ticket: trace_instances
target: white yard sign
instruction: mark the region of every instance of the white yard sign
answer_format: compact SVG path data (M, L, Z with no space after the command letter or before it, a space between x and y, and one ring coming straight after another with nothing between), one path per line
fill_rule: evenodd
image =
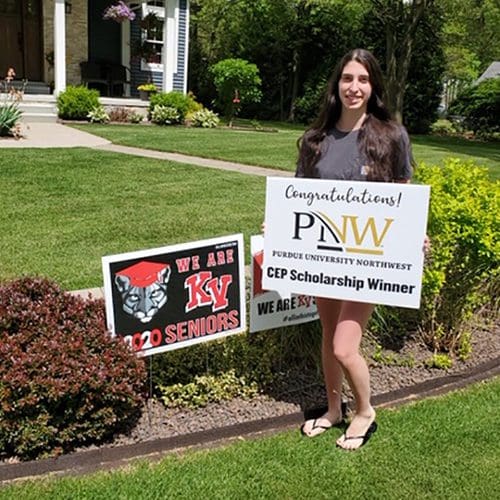
M262 288L262 271L264 238L259 235L251 237L251 253L252 257L251 268L250 311L250 333L304 323L316 320L318 316L314 298L306 295L282 295L275 291L269 291Z
M421 283L424 256L422 250L426 231L430 186L390 183L335 181L311 179L287 178L267 178L264 254L263 287L270 290L286 290L293 293L415 308L420 307Z

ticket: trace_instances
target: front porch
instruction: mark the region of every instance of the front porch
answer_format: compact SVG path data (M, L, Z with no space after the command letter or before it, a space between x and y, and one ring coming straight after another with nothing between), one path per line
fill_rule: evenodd
M187 91L187 74L189 15L189 0L152 0L130 3L136 16L134 20L121 22L103 19L103 11L116 0L0 0L0 61L0 80L6 76L8 68L14 68L19 80L28 80L39 87L26 93L45 94L47 89L57 95L69 85L85 84L92 87L100 83L91 81L82 74L82 66L87 63L109 68L126 68L126 74L119 77L119 83L113 87L110 79L111 72L104 76L103 88L96 87L104 94L131 96L137 96L137 85L151 80L162 91ZM154 31L145 25L144 18L152 15L160 21ZM145 52L137 52L137 46L141 46Z

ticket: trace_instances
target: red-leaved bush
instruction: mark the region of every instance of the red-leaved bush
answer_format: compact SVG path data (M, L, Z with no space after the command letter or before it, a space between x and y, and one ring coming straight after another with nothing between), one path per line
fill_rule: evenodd
M131 427L140 415L145 395L146 372L143 360L137 358L122 341L111 338L106 330L103 300L85 300L62 291L56 284L45 279L23 278L0 285L0 458L15 456L24 460L67 452L78 446L99 443Z

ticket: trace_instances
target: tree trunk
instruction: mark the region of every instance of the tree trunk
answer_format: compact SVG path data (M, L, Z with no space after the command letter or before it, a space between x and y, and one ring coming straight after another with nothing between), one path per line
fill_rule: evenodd
M393 23L387 23L385 28L386 34L386 83L387 91L386 102L390 112L395 118L397 111L397 97L399 92L398 87L398 62L396 50L397 44L397 33Z
M292 70L293 82L291 96L290 110L288 120L293 122L295 118L295 100L297 99L299 87L299 54L297 49L294 49L293 56L293 65Z
M280 121L284 121L285 117L284 102L284 82L283 77L281 74L279 78L280 80L280 96L279 113Z
M414 38L418 25L424 14L426 8L432 4L434 0L413 0L410 6L406 6L402 0L393 1L373 0L376 8L375 12L385 27L386 41L386 78L387 92L386 101L389 109L395 120L402 123L404 96L409 67L411 61Z

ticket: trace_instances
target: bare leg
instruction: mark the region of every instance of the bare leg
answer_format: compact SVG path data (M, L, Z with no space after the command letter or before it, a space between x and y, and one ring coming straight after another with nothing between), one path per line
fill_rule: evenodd
M340 420L341 415L340 412L343 375L342 367L334 355L334 345L333 341L340 312L342 303L341 301L322 298L317 298L316 302L322 326L322 366L327 394L328 406L328 413L337 417L336 420Z
M328 427L341 421L342 417L341 410L341 394L343 375L342 367L335 357L333 347L333 340L340 311L342 302L334 299L316 298L317 307L322 327L322 366L324 379L327 393L328 407L328 412L318 419L307 420L302 429L305 434L312 437L323 432Z
M362 445L362 439L345 439L346 437L363 436L375 419L375 412L370 402L370 378L367 364L359 351L360 344L363 331L375 306L371 304L343 301L333 341L334 351L335 356L341 365L343 369L355 398L356 408L356 413L344 435L337 442L338 446L348 449L355 449Z

